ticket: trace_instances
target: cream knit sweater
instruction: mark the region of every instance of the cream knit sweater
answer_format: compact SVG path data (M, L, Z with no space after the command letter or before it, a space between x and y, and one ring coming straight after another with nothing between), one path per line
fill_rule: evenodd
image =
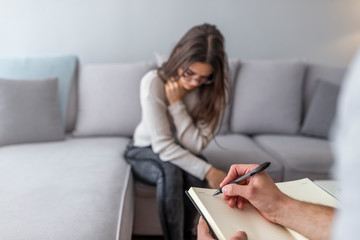
M169 105L166 96L164 83L157 74L157 70L152 70L145 75L141 80L140 93L140 99L142 111L141 121L137 127L134 134L134 145L138 147L144 147L151 146L153 151L159 155L161 160L165 161L169 161L190 174L202 180L203 180L211 165L196 156L200 154L212 139L213 135L210 128L199 124L195 125L188 111L190 111L195 107L198 100L198 92L195 90L184 97L182 101ZM177 140L183 147L176 143Z

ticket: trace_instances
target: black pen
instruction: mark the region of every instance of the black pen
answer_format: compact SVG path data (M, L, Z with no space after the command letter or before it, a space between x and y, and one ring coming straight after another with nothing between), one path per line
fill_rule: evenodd
M254 169L248 173L233 181L225 185L225 186L229 184L236 183L238 184L247 179L255 174L260 172L264 170L269 167L271 163L269 162L265 162L258 167ZM220 188L212 195L214 196L219 194L222 193L222 188Z

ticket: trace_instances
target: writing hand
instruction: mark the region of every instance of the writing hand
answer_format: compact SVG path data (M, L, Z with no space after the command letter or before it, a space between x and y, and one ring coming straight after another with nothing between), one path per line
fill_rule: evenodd
M220 185L221 187L224 186L222 190L224 194L224 199L228 201L228 205L232 207L236 206L242 210L245 201L249 201L265 218L272 222L276 222L276 218L277 212L287 200L287 196L279 190L271 178L265 171L263 171L249 178L240 184L230 184L226 186L225 185L230 182L258 167L259 166L254 164L252 165L239 164L237 165L232 165L228 174Z

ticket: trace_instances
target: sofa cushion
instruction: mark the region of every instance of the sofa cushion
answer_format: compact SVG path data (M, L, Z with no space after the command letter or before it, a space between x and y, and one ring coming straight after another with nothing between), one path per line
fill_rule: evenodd
M95 138L73 139L69 138L65 141L48 143L8 146L0 148L0 210L1 214L0 223L0 233L1 239L72 239L76 240L91 239L131 239L133 212L133 191L131 169L121 156L129 139L113 138Z
M336 85L341 85L342 81L346 72L346 68L340 67L329 66L318 64L312 63L308 63L306 68L305 85L305 89L303 99L304 97L304 109L303 113L307 113L311 101L314 95L317 85L318 79L332 83Z
M326 179L330 177L331 167L333 163L333 156L329 142L325 140L310 137L298 136L261 135L254 138L257 143L264 149L274 157L282 161L284 168L284 181L292 180L307 177L311 179Z
M53 79L27 80L12 80L0 79L0 146L14 144L34 142L64 140L64 130L61 118L60 108L58 96L58 82L55 78Z
M323 81L319 81L319 82L307 113L306 114L305 120L302 128L301 133L306 135L310 135L323 138L328 138L329 131L333 121L335 115L337 103L337 99L340 87L336 85L329 82Z
M77 122L75 130L73 134L76 136L108 136L112 135L131 136L140 121L141 113L139 93L140 83L141 78L153 67L153 63L142 62L137 63L125 64L106 64L84 65L80 67L79 80L79 110Z
M302 102L302 89L304 70L304 64L298 61L288 61L272 60L270 61L247 61L241 62L241 64L234 91L234 100L232 109L231 128L233 132L250 134L265 133L285 133L290 134L298 132L300 122Z
M209 145L205 150L203 154L207 159L213 166L222 170L227 173L229 169L232 164L260 164L267 161L271 162L271 166L267 170L270 176L276 181L281 181L283 172L282 171L282 165L274 158L269 154L264 151L250 138L244 135L238 135L231 134L225 135L217 136Z
M60 103L62 118L67 131L71 131L75 125L76 115L76 97L74 92L76 83L75 82L77 66L78 61L76 56L68 55L70 56L28 58L18 59L0 59L0 78L13 79L33 79L54 78L58 78L58 95L60 99Z

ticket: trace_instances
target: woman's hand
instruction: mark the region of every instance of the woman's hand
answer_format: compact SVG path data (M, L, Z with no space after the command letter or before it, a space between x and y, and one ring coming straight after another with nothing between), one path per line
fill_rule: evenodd
M212 188L216 189L220 188L220 184L224 179L226 177L226 173L220 170L213 167L212 166L206 175L205 178L210 186Z
M188 92L186 89L179 85L178 81L176 81L168 80L165 84L165 90L167 99L170 105L171 105L183 99L183 98Z

